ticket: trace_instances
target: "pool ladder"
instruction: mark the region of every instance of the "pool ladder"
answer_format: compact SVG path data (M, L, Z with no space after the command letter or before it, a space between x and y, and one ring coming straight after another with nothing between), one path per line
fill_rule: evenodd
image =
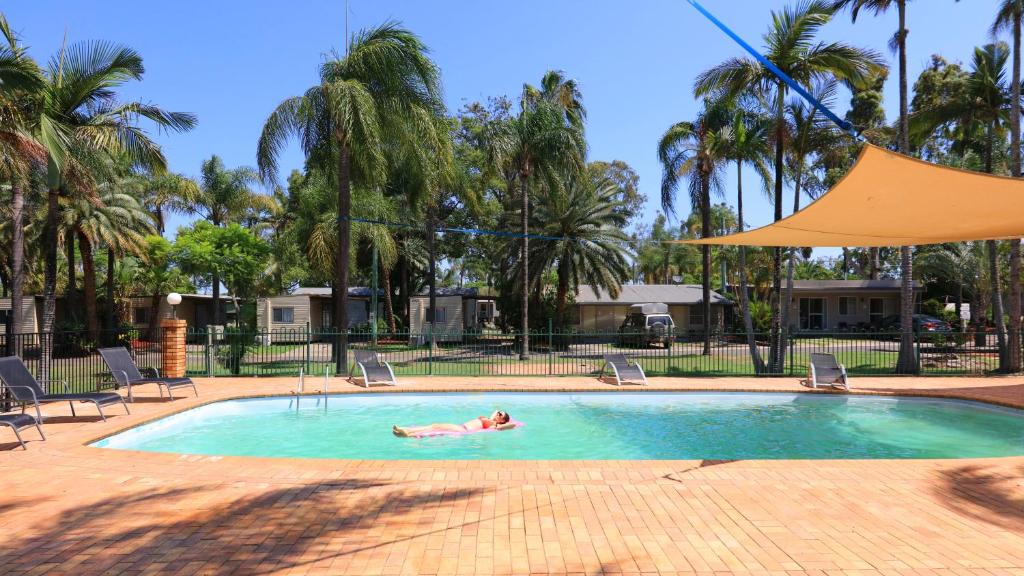
M300 367L300 370L297 385L292 398L289 403L289 409L294 405L296 410L299 410L300 399L304 392L304 367ZM329 379L331 371L330 366L326 366L324 371L323 380L323 388L320 394L316 395L316 405L319 406L322 398L325 410L327 408L328 388Z

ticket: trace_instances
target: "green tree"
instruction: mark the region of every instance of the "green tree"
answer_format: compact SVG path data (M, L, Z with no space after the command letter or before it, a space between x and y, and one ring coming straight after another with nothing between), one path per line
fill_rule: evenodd
M267 243L253 232L236 223L220 227L205 221L198 221L190 228L179 229L173 248L173 259L186 274L202 278L206 284L216 278L223 282L231 297L237 313L239 299L249 299L255 295L254 290L265 271L269 247Z
M592 161L587 164L587 172L591 182L595 184L606 181L614 184L617 190L616 198L620 204L619 210L628 221L633 219L636 215L640 214L646 201L646 197L639 189L639 174L628 164L621 160L613 160L609 162L603 161Z
M532 262L539 276L543 270L554 268L557 277L555 301L555 322L561 328L565 328L567 322L566 307L569 291L577 292L580 284L588 284L596 290L604 289L613 297L617 297L622 282L629 278L629 267L627 258L631 255L628 246L629 237L623 232L626 222L621 212L622 206L617 185L609 181L594 186L584 177L568 181L564 187L548 189L536 205L535 217L542 234L560 239L534 242Z
M136 285L142 292L150 295L150 307L148 337L149 341L158 341L160 337L159 312L162 298L166 294L173 292L192 292L194 288L185 273L173 263L174 247L164 236L150 235L145 237L141 257L121 259L122 267L132 270L132 284Z
M993 36L1008 29L1011 33L1012 51L1010 128L1010 176L1021 177L1021 155L1021 53L1022 19L1024 19L1024 0L1002 0L991 30ZM1021 298L1022 300L1020 238L1010 240L1009 293L1009 320L1007 346L1007 372L1020 372L1022 368L1022 344L1021 339L1022 321Z
M809 0L773 13L773 22L764 40L767 49L764 53L767 59L796 82L808 88L814 82L831 78L859 85L884 66L878 53L837 42L819 42L815 37L821 28L831 20L835 10L829 1ZM695 84L695 92L698 96L721 91L733 97L743 94L751 94L769 103L774 117L774 128L771 137L774 143L774 221L782 220L783 214L784 165L786 136L785 105L789 87L769 69L753 58L733 58L699 74ZM772 328L770 332L769 368L773 373L782 371L781 273L782 251L776 247L772 267Z
M268 197L257 192L253 188L259 180L258 172L250 167L227 168L219 156L213 154L209 159L202 162L200 181L198 191L191 190L186 183L179 182L182 186L182 190L194 195L186 207L188 211L201 217L218 227L231 223L239 222L252 208L271 208L271 202ZM216 270L211 280L214 315L214 324L221 326L224 322L220 293L221 279Z
M131 80L141 80L144 73L142 58L129 48L101 41L94 41L65 47L51 60L45 73L45 84L38 95L38 105L34 110L31 122L36 139L46 148L47 195L44 237L44 305L41 331L48 333L53 331L56 300L59 200L66 182L72 181L87 192L92 179L88 169L90 157L105 154L156 170L166 170L166 161L160 148L139 125L140 120L147 120L161 129L183 131L191 129L196 123L195 115L166 111L154 105L141 102L120 102L116 91ZM49 378L49 361L52 351L52 338L45 338L40 373L43 380Z
M1006 78L1006 65L1009 58L1009 49L1005 43L994 43L975 49L965 93L961 99L942 101L935 106L917 111L912 118L911 131L926 134L932 133L942 125L950 126L954 131L956 143L954 148L963 151L974 149L980 151L984 173L996 173L996 158L1005 142L1005 137L1010 119L1012 92ZM1006 328L1003 312L998 251L998 243L989 239L986 243L991 281L991 306L1000 352L1000 370L1009 370L1009 359Z
M529 257L529 212L531 183L535 189L541 184L557 187L563 181L576 177L585 171L585 142L583 133L573 119L581 115L567 111L565 100L554 96L563 92L556 86L545 84L542 91L526 86L519 115L504 123L498 124L488 136L489 157L492 165L500 172L514 175L519 184L520 215L522 230L519 273L521 328L522 341L520 359L527 360L529 353L529 296L532 285L530 274Z
M724 167L727 160L721 130L727 126L730 118L725 100L714 102L705 100L703 109L695 121L682 121L671 126L661 138L658 147L658 155L663 171L661 190L662 209L670 215L674 212L675 196L683 178L687 178L690 203L693 209L698 212L701 224L701 238L712 237L711 192L720 193ZM702 304L704 311L704 338L703 355L711 355L711 246L702 245Z
M268 181L276 178L278 158L289 137L297 136L308 161L324 167L333 165L331 176L337 192L337 218L335 259L333 272L334 304L333 320L337 328L346 331L351 229L351 190L354 179L368 187L383 183L387 176L386 145L402 140L424 143L440 141L435 118L443 112L439 71L427 55L428 49L417 36L395 23L389 23L359 32L352 38L345 55L331 57L320 67L320 82L302 95L286 99L271 114L264 125L257 149L257 159L261 175ZM348 344L343 338L342 349Z

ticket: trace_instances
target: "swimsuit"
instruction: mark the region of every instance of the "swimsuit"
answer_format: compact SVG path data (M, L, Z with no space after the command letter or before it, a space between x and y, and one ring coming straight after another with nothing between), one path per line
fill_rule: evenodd
M483 429L485 430L489 428L493 425L493 422L489 419L485 417L481 416L477 418L480 420Z

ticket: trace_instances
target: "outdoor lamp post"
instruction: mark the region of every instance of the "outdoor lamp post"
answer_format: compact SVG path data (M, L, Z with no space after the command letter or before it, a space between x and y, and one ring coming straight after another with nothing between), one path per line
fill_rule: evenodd
M172 292L167 295L166 299L167 303L171 306L172 310L172 318L177 318L176 313L176 306L182 302L182 296L178 293Z

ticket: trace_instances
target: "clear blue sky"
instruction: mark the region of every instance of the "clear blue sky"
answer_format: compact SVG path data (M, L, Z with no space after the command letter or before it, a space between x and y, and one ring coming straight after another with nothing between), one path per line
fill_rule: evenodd
M395 18L425 39L442 71L446 100L451 111L467 102L495 95L517 95L524 82L536 82L547 69L562 69L580 82L589 114L590 159L624 159L640 173L642 191L649 197L645 217L652 220L659 208L660 169L655 152L657 139L671 123L692 117L698 107L692 96L692 80L698 72L742 51L683 0L620 2L572 0L520 0L514 4L463 0L351 0L350 28L354 30ZM7 1L2 9L37 58L45 59L58 50L66 29L70 41L104 39L127 44L142 53L147 70L145 81L128 86L125 95L199 115L199 128L187 134L159 136L174 171L196 176L201 161L216 152L230 165L254 165L256 143L263 121L276 104L317 82L317 68L324 54L344 46L344 1L188 0L169 2L46 0ZM910 74L912 81L934 52L957 61L968 61L973 47L985 43L997 0L919 0L910 2L908 12ZM702 0L705 6L757 47L773 10L787 5L781 0ZM880 50L894 64L886 44L896 28L896 13L876 18L864 13L854 26L845 12L826 28L822 37ZM752 189L748 222L756 226L770 222L772 208ZM896 115L897 91L894 73L886 87L886 103L890 118ZM301 153L293 146L281 163L284 173L302 165ZM732 180L728 181L726 201L735 204ZM176 216L169 231L188 219ZM845 94L836 112L846 112Z

